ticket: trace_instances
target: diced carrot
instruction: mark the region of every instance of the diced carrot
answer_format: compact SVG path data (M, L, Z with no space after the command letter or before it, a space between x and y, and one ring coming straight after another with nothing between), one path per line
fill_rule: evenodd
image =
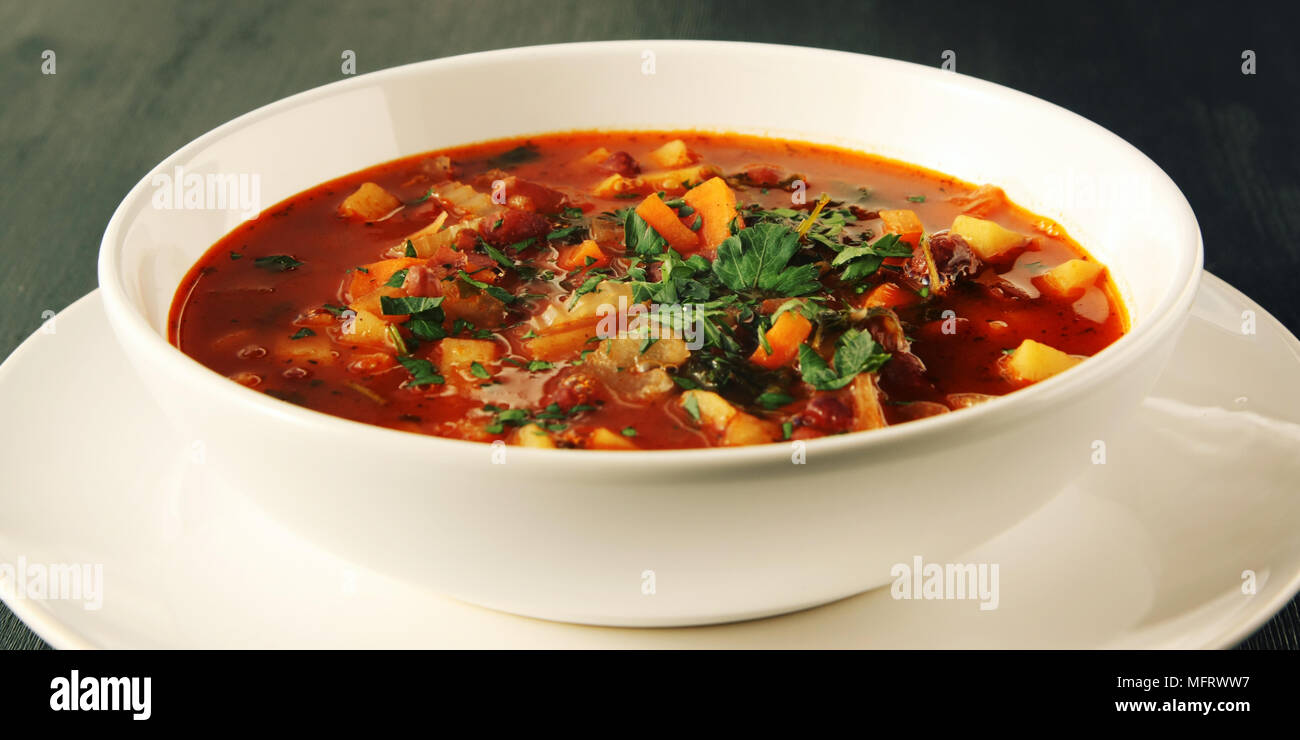
M344 200L338 209L341 215L361 218L367 221L374 221L384 218L402 205L401 201L383 188L372 182L366 182Z
M886 282L879 285L868 293L862 301L861 308L885 308L894 309L911 305L921 301L921 296L912 291L890 282Z
M561 249L557 265L566 271L581 270L606 266L610 260L609 256L605 254L594 240L588 239L579 244Z
M765 334L766 339L772 350L770 355L760 343L751 356L750 361L765 368L774 369L788 364L796 357L799 347L812 331L812 323L796 310L789 310L779 316L774 324Z
M711 250L731 235L730 225L734 218L739 227L743 227L736 206L736 197L734 192L721 177L713 177L687 192L683 197L686 203L696 210L702 220L700 235L703 246Z
M901 240L914 247L918 245L923 232L923 227L915 211L905 209L897 210L880 210L879 215L883 223L884 233L897 234Z
M696 250L699 244L699 235L681 223L675 211L664 203L657 194L650 194L636 209L636 213L667 241L670 246L680 251Z
M356 300L385 285L390 278L398 271L424 262L424 260L412 258L396 258L371 263L353 271L351 281L349 285L348 294L351 299Z

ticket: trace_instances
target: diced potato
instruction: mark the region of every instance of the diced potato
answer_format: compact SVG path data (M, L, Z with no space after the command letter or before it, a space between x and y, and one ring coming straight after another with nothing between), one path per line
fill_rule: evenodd
M608 149L602 146L593 150L579 159L578 161L583 164L594 166L599 164L609 157L610 153Z
M647 190L646 182L640 177L628 178L616 173L606 178L593 188L593 194L598 197L605 198L614 198L622 194L643 192Z
M697 160L698 156L688 148L684 141L679 138L666 143L657 149L651 152L649 156L661 167L670 169L687 167Z
M667 192L682 192L712 178L719 173L718 167L708 164L700 164L671 170L644 173L639 177L650 190L655 191L661 190Z
M962 237L982 260L991 260L1011 250L1026 244L1028 238L1024 235L1009 230L994 222L962 214L956 217L950 231Z
M382 308L382 297L398 298L406 295L401 288L382 286L353 300L351 306L354 310L363 311L379 316L384 316Z
M332 365L337 358L337 354L333 349L330 341L326 336L316 335L295 340L285 337L277 342L275 353L277 357L294 359L294 361L312 363L320 365Z
M1010 380L1021 382L1037 382L1055 375L1079 363L1082 358L1075 357L1049 346L1026 338L1017 348L1003 359L1003 372Z
M547 307L538 318L533 320L534 328L540 333L548 330L565 331L567 324L592 322L601 314L601 306L610 306L617 309L621 306L630 306L632 302L632 287L624 283L613 281L602 281L595 290L580 297L570 310L567 303L555 303ZM620 305L620 297L623 301Z
M489 340L454 338L445 338L440 341L440 367L446 372L455 369L469 368L475 361L486 367L495 361L497 356L498 346L495 341Z
M1040 276L1044 290L1060 298L1067 299L1077 298L1089 287L1093 285L1104 270L1103 266L1096 262L1077 259L1071 259L1047 271Z
M538 424L526 424L516 429L511 436L511 442L516 445L524 447L544 449L555 449L556 445L550 434Z
M599 346L598 352L605 353L618 367L633 368L640 371L663 367L677 367L689 359L690 353L684 340L674 337L664 337L657 340L642 352L641 347L643 340L635 337L622 337L608 340Z
M372 182L366 182L344 200L338 209L341 215L360 218L367 221L376 221L386 217L402 206L401 201L383 188Z
M592 321L584 325L564 331L552 332L527 339L528 350L535 359L551 362L566 360L575 356L585 349L594 349L595 343L588 341L596 336L596 323Z
M586 445L588 449L611 450L634 450L639 449L628 437L607 428L602 427L595 430L589 434Z
M727 425L721 441L724 446L737 446L769 443L777 440L780 436L780 429L775 423L761 419L743 412L737 412Z
M709 427L716 431L723 431L736 415L740 412L726 400L714 392L695 389L685 391L681 397L681 403L685 409L693 398L699 412L699 421L702 426Z
M393 348L388 335L388 323L377 315L354 305L350 307L356 315L343 323L341 336L344 341L376 347Z

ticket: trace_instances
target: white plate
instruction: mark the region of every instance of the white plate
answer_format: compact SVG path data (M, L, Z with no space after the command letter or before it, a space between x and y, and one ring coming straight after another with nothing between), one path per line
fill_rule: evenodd
M81 601L16 599L14 576L0 581L0 596L31 628L56 647L531 647L562 648L815 647L1224 647L1243 639L1285 604L1300 586L1300 383L1300 343L1258 306L1217 278L1207 275L1190 324L1161 382L1118 437L1106 441L1106 461L1020 525L958 560L999 565L999 607L981 612L976 601L894 600L886 588L793 615L716 627L637 629L585 627L523 618L469 606L359 567L303 541L247 503L238 492L220 489L205 471L202 450L170 430L111 339L97 293L84 298L55 318L52 331L33 334L0 368L0 402L7 430L0 452L0 564L102 563L103 608L89 611ZM1254 571L1255 594L1243 594L1243 571ZM1252 311L1257 332L1242 332Z

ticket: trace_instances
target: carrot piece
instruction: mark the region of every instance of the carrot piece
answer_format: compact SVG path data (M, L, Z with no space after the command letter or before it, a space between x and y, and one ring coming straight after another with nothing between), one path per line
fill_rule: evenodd
M914 247L918 245L923 231L922 225L915 211L904 209L898 210L881 210L879 214L884 226L884 233L897 234L901 241L907 242Z
M590 268L606 266L610 260L595 241L588 239L577 245L562 249L556 265L567 271L577 270L581 271Z
M636 209L636 213L668 242L671 247L680 251L696 250L699 244L699 236L680 221L676 212L664 203L657 194L650 194Z
M879 285L868 293L862 301L861 308L886 308L893 309L912 305L921 301L921 296L894 283L888 282Z
M385 285L390 278L398 271L424 262L424 260L412 258L394 258L363 265L361 269L354 270L352 276L348 291L348 295L352 300L356 300Z
M700 235L703 246L711 250L731 235L730 224L734 218L738 226L743 227L736 206L736 195L721 177L713 177L685 193L684 199L700 216L702 220Z
M799 345L808 337L812 329L812 323L795 309L781 314L773 325L765 334L768 345L773 349L770 355L761 343L750 357L750 361L765 368L774 369L789 364L797 354Z

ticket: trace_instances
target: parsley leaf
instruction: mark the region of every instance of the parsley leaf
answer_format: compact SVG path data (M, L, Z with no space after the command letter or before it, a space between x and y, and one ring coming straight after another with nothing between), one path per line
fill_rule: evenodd
M296 340L308 337L315 336L316 332L309 328L302 328L289 337L292 340Z
M402 287L409 271L409 268L404 268L396 271L390 277L385 284L386 287Z
M258 258L253 261L256 267L270 271L276 272L280 272L292 270L304 263L295 259L288 255L272 255Z
M470 286L478 289L486 293L490 296L504 303L511 304L518 298L504 289L498 286L476 280L463 270L458 270L458 278Z
M712 267L714 273L723 284L737 292L743 292L755 289L787 296L795 296L812 292L820 288L817 267L811 264L792 267L787 265L799 248L798 235L793 229L778 224L761 223L745 229L726 239L718 246L717 255Z
M395 359L409 371L412 377L405 384L410 387L419 387L432 384L443 384L445 380L434 368L433 364L429 361L408 356L400 355Z
M799 346L800 371L804 380L818 390L835 390L845 387L861 372L875 372L891 357L868 333L850 329L841 336L831 367L809 345L803 344Z
M694 395L689 395L683 405L683 407L693 420L699 422L701 417L697 397Z
M628 251L641 256L651 256L661 254L666 246L666 240L661 236L641 217L632 209L628 209L624 221L624 241Z
M404 315L421 313L440 307L444 297L398 297L380 296L381 311L386 315Z
M755 403L760 406L768 410L774 410L795 401L794 397L784 393L776 392L768 392L760 395L755 398Z

